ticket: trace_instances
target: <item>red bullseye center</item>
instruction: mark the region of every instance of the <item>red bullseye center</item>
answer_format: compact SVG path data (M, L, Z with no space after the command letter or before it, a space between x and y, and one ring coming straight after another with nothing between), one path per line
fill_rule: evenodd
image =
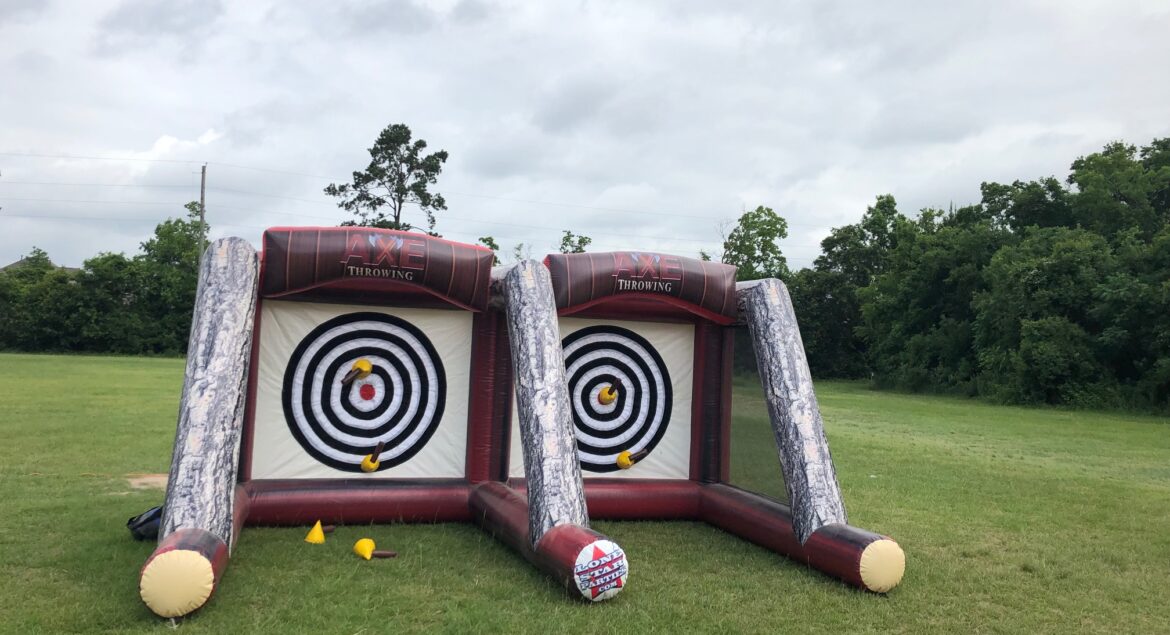
M374 399L376 395L376 388L371 384L367 383L361 385L359 389L359 396L364 400L368 401Z

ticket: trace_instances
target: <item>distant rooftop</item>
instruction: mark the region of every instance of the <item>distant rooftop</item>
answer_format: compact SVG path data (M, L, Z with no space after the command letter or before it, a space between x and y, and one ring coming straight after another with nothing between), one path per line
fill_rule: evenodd
M24 266L28 258L23 257L18 260L2 267L0 267L0 271L5 271L18 268ZM69 272L75 272L80 271L80 268L72 267L57 267Z

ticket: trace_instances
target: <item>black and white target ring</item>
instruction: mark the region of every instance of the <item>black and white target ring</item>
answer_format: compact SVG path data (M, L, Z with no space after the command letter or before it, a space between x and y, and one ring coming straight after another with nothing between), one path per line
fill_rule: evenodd
M623 450L652 452L665 433L671 417L672 391L669 373L660 355L647 340L630 330L610 325L599 325L576 331L562 340L575 431L582 469L593 472L613 472L619 470L615 460ZM603 392L608 393L609 404L604 402Z
M361 462L381 441L385 444L379 457L379 471L403 464L423 448L434 433L442 417L446 393L445 373L440 357L429 340L418 328L396 317L371 311L341 315L318 326L300 342L290 359L285 374L282 394L285 418L291 432L305 451L322 463L343 471L361 472ZM364 359L372 365L371 373L346 385L341 383L356 361Z

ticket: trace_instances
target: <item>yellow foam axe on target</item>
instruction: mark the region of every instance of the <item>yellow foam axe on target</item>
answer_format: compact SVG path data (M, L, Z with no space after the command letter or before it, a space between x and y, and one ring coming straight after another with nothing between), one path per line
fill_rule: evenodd
M385 445L385 441L380 441L375 447L372 453L365 456L362 461L360 467L363 472L369 473L377 471L380 465L379 457L383 450Z
M341 382L342 386L347 387L356 379L363 379L371 373L373 368L372 363L366 359L362 358L355 361L351 366L351 370L342 378Z
M630 469L635 464L646 457L650 453L646 448L632 453L627 450L620 453L615 461L617 466L623 470Z

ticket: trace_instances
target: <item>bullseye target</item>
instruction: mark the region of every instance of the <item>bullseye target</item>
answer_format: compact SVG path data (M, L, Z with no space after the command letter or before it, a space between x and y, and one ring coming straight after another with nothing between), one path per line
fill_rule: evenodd
M652 452L662 438L670 422L672 403L672 385L668 370L660 355L648 341L633 331L613 325L598 325L579 330L562 339L562 343L578 448L582 469L593 472L611 472L619 470L615 459L623 450Z
M321 463L343 471L361 472L361 461L381 442L385 444L377 458L380 471L402 464L424 447L441 421L446 397L446 378L441 360L430 341L420 330L400 318L381 313L359 312L341 315L327 321L310 332L295 349L285 370L282 397L285 419L291 433L304 450Z

